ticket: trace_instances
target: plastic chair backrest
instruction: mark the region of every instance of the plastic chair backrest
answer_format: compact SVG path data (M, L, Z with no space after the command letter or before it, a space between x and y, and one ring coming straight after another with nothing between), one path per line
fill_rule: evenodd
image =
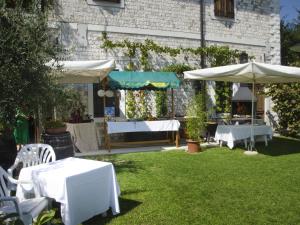
M22 163L22 168L50 162L56 161L56 157L55 153L53 149L50 145L46 144L29 144L24 146L23 146L17 155L14 163L8 170L8 172L12 178L13 176L13 171L17 168L20 163Z
M7 172L1 167L0 168L0 197L6 197L10 196L10 191L8 187L9 180L9 176Z

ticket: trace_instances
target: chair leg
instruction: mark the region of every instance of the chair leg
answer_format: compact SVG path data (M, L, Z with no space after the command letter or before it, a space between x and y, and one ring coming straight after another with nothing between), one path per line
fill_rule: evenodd
M25 214L24 216L23 214L21 220L23 221L24 225L32 225L33 219L31 215L29 214Z
M222 147L223 143L221 139L220 142L220 147Z

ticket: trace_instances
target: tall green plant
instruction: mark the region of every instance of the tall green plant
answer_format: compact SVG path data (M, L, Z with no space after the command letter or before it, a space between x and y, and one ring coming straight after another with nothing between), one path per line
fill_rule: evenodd
M47 105L49 93L52 89L54 78L50 75L51 69L45 64L52 59L56 59L61 49L53 42L52 33L48 28L48 17L44 2L45 1L33 0L26 2L25 7L22 1L0 1L0 7L0 61L0 123L7 128L12 128L15 123L15 117L17 108L25 113L33 112L37 113L40 108ZM4 4L8 2L13 2L14 5Z
M300 134L300 83L295 83L293 84L275 84L269 85L267 91L267 95L271 96L272 100L274 103L273 110L278 114L279 120L278 126L279 124L278 130L281 134L291 136L296 136Z
M156 113L156 117L162 117L166 116L168 111L167 106L167 95L166 91L156 91L155 94L155 99Z
M216 82L216 86L215 90L216 96L215 94L216 104L216 112L221 113L231 113L231 108L232 90L232 83L228 82Z
M295 136L300 134L300 86L298 82L293 84L276 84L268 85L266 94L272 98L274 105L272 110L276 112L278 116L278 130L281 134L291 136ZM300 67L300 54L298 51L294 51L292 47L299 43L300 43L300 11L298 11L298 19L289 22L281 21L281 64L289 66L296 66Z
M126 92L126 114L127 118L131 119L135 118L136 112L136 104L135 97L133 91L129 90L127 91Z
M186 129L189 139L196 141L200 141L201 140L201 136L205 130L206 123L207 117L205 110L205 104L203 101L203 97L201 93L199 93L194 96L189 103L187 108L186 117L187 115Z

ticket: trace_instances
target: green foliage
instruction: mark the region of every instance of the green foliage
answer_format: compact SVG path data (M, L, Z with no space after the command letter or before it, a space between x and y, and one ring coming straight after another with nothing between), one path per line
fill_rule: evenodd
M4 214L0 213L0 224L13 225L24 225L24 224L21 219L18 218L18 214L16 213ZM53 210L44 211L41 213L33 223L33 225L42 225L52 221L55 215L56 211L56 209L51 209Z
M168 112L167 105L167 95L166 91L156 91L155 94L155 100L156 112L156 116L157 118L164 117L166 116Z
M64 127L66 126L64 122L60 120L49 120L51 121L46 121L44 125L46 129L47 128L57 128Z
M133 91L129 90L127 91L126 92L126 113L127 118L131 119L135 118L136 112L136 104L135 97Z
M147 93L143 90L138 91L139 93L139 107L137 109L139 110L137 110L139 117L145 119L149 118L150 114L150 113L147 106L148 106L147 99L147 95L146 97Z
M54 79L50 75L51 69L44 64L52 59L56 59L60 49L51 39L53 35L48 28L47 20L48 16L40 7L36 7L42 2L37 0L32 0L25 8L21 5L23 1L15 1L15 8L7 8L3 1L1 2L2 6L0 9L0 74L0 122L6 127L13 127L17 108L28 114L29 112L37 114L39 109L47 105L49 93L53 84Z
M182 76L184 71L192 70L193 68L191 66L184 64L171 64L161 69L161 71L166 72L175 72L179 77Z
M186 126L186 130L189 138L195 141L199 141L201 140L201 136L205 130L207 117L205 110L205 104L203 100L203 97L201 93L197 93L191 100L188 105L186 114L187 118Z
M231 106L232 88L232 83L228 82L223 82L217 81L216 84L215 93L216 93L215 97L216 101L216 112L229 113L231 113ZM210 46L210 51L214 52L214 54L211 54L210 60L211 64L212 67L223 66L235 63L237 58L239 57L241 53L236 50L232 51L227 47L220 47L212 46L211 48Z
M273 110L278 114L279 120L279 124L278 131L282 134L290 136L297 136L300 132L300 83L295 83L291 84L275 84L269 85L266 94L272 97L274 104Z
M278 131L282 134L290 136L295 136L300 133L300 83L294 83L292 84L273 84L267 86L267 95L271 96L272 100L274 104L273 110L277 113L279 120L279 124ZM292 50L292 47L300 43L300 12L298 12L298 19L292 22L284 23L286 22L281 21L281 62L283 65L300 66L300 53Z
M34 221L33 225L41 225L45 224L49 222L51 222L51 221L54 217L56 212L57 211L53 209L48 211L44 211L37 217L36 221Z
M232 83L228 82L216 82L216 86L215 90L216 96L215 94L216 104L216 112L221 113L231 113L231 104L232 90L231 85L232 87Z
M288 22L286 23L282 20L280 25L281 31L281 64L284 65L293 65L298 62L299 64L300 60L300 55L298 51L293 51L293 46L300 44L300 14L299 14L298 18L299 19L292 22Z
M181 54L183 55L187 55L189 54L198 59L204 53L207 57L209 65L210 64L213 66L219 65L230 62L233 63L239 57L241 53L237 50L232 50L225 46L211 46L203 48L200 47L196 48L185 48L181 47L177 48L173 48L166 46L161 46L154 42L153 40L147 39L143 42L132 42L126 39L122 41L118 41L114 42L109 39L106 32L103 32L101 37L102 43L101 48L108 50L119 48L125 50L125 55L130 58L131 69L133 67L132 58L138 58L141 65L141 69L145 71L153 70L153 65L151 65L149 60L151 53L158 55L164 54L173 57L175 57ZM136 65L133 66L136 67Z

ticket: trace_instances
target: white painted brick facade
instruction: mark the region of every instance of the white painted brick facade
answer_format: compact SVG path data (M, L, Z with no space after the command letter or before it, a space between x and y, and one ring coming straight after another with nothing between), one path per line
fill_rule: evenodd
M200 47L200 0L124 0L124 7L109 7L105 6L88 4L87 2L92 0L59 0L59 5L55 10L56 16L51 17L54 26L61 26L61 40L69 51L68 58L74 60L85 60L114 58L122 69L129 61L122 53L117 51L111 52L106 52L100 48L101 43L100 39L102 31L106 31L110 40L121 40L128 39L132 41L142 41L147 38L151 39L160 44L172 47ZM278 64L280 63L280 29L279 0L235 0L235 19L225 19L214 17L214 0L204 0L205 4L205 37L207 45L227 45L231 48L246 51L249 55L254 56L256 61L267 62ZM164 57L160 57L155 66L160 67L169 62L183 63L187 59L181 56L176 58ZM266 101L266 108L270 109L268 105L270 103ZM198 66L196 61L191 62L196 66ZM94 0L100 2L100 0Z

